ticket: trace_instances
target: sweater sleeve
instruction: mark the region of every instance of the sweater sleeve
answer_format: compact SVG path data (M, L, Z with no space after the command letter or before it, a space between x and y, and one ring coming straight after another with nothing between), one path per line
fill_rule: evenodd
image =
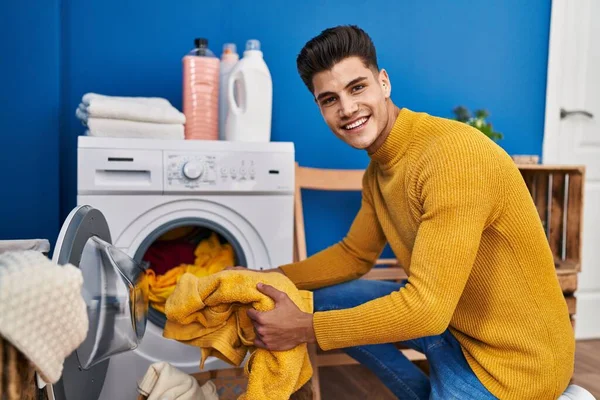
M412 184L408 192L413 213L421 217L412 253L408 283L398 291L350 309L314 313L315 334L320 347L325 350L360 345L403 341L421 337L440 334L446 330L468 279L475 260L483 231L492 220L501 204L500 192L499 169L495 152L487 143L481 141L467 142L455 137L437 145L414 164Z
M361 206L346 236L339 242L313 255L302 261L281 266L284 273L299 289L313 289L336 284L358 278L370 270L383 250L386 240L383 232L376 216L369 187L368 178L371 170L368 168L363 179L363 185Z

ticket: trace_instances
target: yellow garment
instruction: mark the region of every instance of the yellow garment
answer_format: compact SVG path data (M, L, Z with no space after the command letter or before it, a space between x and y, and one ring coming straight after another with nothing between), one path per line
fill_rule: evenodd
M497 397L503 399L556 399L567 387L574 365L574 337L566 304L557 279L552 254L537 211L520 172L508 154L479 131L463 123L402 109L383 145L373 155L364 176L362 205L346 237L339 243L299 263L282 266L283 271L299 288L310 289L358 278L370 270L387 241L409 277L407 285L399 291L351 309L314 313L314 325L318 343L324 350L367 344L403 341L441 333L448 328L460 343L466 359L481 382Z
M241 364L247 352L252 352L245 369L248 379L247 392L238 398L255 400L270 399L278 400L286 399L308 381L313 374L305 343L287 351L271 351L253 347L255 334L252 323L246 313L250 307L260 311L272 310L274 306L273 300L256 289L257 283L262 282L288 294L291 300L304 312L312 312L312 292L298 290L290 280L280 273L264 273L248 270L226 270L204 278L199 278L191 274L184 274L166 304L167 322L162 336L201 348L202 358L200 364L201 370L207 357L215 356L237 367Z
M151 269L146 269L141 285L144 295L148 297L150 303L156 310L164 313L165 303L168 298L173 292L177 283L184 273L190 273L198 277L203 277L220 271L229 266L233 266L235 262L235 257L233 249L229 243L221 244L217 235L213 232L210 237L201 241L196 248L194 253L196 257L194 265L189 265L183 264L171 269L164 274L158 275Z
M233 266L235 258L233 248L229 243L221 244L216 234L212 233L210 237L200 242L194 253L196 257L195 262L193 266L189 266L186 272L190 272L199 277L206 276L220 271L229 266Z
M170 241L182 238L192 233L198 227L192 226L182 226L184 227L179 227L171 230L161 235L157 240L160 241Z

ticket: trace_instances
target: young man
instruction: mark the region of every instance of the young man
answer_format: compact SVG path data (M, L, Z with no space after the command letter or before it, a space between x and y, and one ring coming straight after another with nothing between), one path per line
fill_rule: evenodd
M391 81L386 71L378 67L374 45L364 31L351 25L327 29L307 43L297 58L298 71L333 133L350 146L367 151L371 161L364 175L362 205L345 239L303 261L277 268L302 289L314 289L315 315L302 313L284 294L271 287L259 288L276 301L276 309L265 313L250 311L258 336L256 346L276 350L289 349L303 342L315 342L324 350L340 348L374 371L396 396L403 399L493 399L556 399L568 385L574 365L574 338L565 301L558 283L552 256L537 212L520 173L509 156L483 134L463 123L399 108L391 101ZM410 278L403 284L357 279L370 270L387 242ZM426 354L430 365L429 379L395 348L397 341Z

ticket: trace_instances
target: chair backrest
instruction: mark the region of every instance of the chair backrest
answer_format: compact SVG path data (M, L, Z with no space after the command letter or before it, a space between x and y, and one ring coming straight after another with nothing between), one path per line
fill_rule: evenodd
M362 190L362 180L365 170L351 169L346 170L314 168L301 166L296 163L294 213L295 220L294 233L294 257L296 261L307 259L307 250L302 198L302 189L307 189L325 191L358 191ZM396 259L377 259L375 267L367 274L363 276L364 279L387 280L398 280L407 279L406 275Z

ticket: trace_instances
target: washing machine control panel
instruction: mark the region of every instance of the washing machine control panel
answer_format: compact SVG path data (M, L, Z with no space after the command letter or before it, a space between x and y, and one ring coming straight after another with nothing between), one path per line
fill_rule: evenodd
M168 152L164 152L165 181L164 191L201 191L214 190L224 191L267 190L293 190L294 166L293 159L284 154L240 152L213 152L209 153L193 152Z
M167 185L172 186L194 188L203 185L210 184L216 182L215 163L214 156L206 156L190 154L185 155L177 154L168 154L165 158L166 175Z

